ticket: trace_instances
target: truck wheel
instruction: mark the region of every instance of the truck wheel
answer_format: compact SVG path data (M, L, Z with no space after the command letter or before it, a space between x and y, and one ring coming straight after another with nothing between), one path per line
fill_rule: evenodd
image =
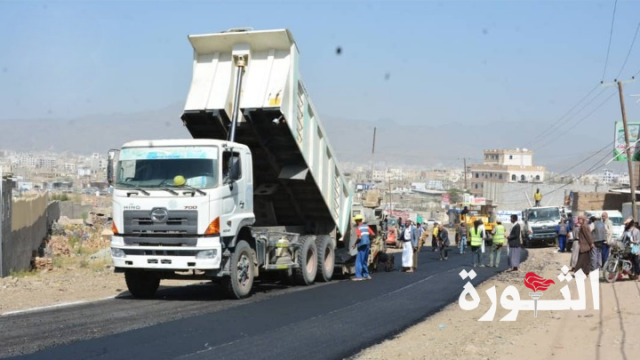
M127 287L132 296L136 298L150 298L154 296L160 284L160 278L152 273L139 270L125 270L125 279Z
M252 250L249 244L246 241L242 240L237 243L234 251L231 256L230 263L230 276L224 279L223 284L229 297L236 299L240 299L248 297L250 295L254 280L254 264L252 254Z
M317 270L316 281L323 282L328 282L332 279L334 270L335 262L335 253L332 242L330 236L318 236L315 241L317 249Z
M301 237L301 246L296 249L296 261L299 267L294 269L294 277L297 284L302 285L313 285L317 273L318 267L317 247L313 236L307 236L305 237Z

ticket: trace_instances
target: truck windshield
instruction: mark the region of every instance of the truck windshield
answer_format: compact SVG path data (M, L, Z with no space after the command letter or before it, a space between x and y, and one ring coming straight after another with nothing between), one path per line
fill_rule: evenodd
M117 171L115 188L129 188L133 187L146 188L162 188L185 185L196 188L209 188L217 186L218 152L216 147L160 147L156 148L126 148L121 151Z
M610 217L611 222L612 220L612 225L615 226L623 226L623 218L621 217Z
M545 209L543 208L541 209L530 209L527 213L527 219L530 221L542 221L555 220L559 220L560 216L560 212L558 208L549 208Z

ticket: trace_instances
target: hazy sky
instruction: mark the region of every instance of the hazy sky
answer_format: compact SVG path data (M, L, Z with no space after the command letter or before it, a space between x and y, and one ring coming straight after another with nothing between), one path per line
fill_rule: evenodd
M191 79L192 51L186 35L250 26L256 29L290 28L301 50L301 69L306 85L321 115L350 119L375 120L388 119L400 124L434 124L445 122L468 123L506 122L516 130L521 122L538 122L541 131L555 121L602 79L614 0L600 1L347 1L45 1L0 1L0 119L26 118L68 119L93 114L124 113L156 109L184 101ZM640 20L640 1L619 1L605 81L612 81L620 70ZM598 150L613 139L613 121L621 119L617 94L593 115L575 125L601 135L589 149ZM562 129L568 137L544 147L547 154L571 152L576 127L571 125L615 92L611 87ZM640 71L640 38L621 76L625 79ZM514 134L514 139L496 139L496 147L516 147L534 138L535 133ZM640 105L627 96L629 120L640 120ZM627 95L640 93L639 84L627 84ZM491 127L477 136L491 136ZM339 57L334 50L338 45L344 49Z

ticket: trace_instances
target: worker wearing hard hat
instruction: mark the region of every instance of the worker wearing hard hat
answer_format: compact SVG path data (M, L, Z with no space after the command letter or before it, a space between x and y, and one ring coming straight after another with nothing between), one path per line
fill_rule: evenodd
M353 218L356 224L356 232L357 238L356 242L352 247L358 250L356 257L356 272L354 281L370 280L371 278L368 271L368 258L371 239L374 235L373 231L367 224L363 216L361 215L357 215Z

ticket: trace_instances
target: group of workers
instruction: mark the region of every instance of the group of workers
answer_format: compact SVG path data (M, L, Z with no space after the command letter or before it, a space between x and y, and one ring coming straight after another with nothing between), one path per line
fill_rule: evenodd
M517 215L511 215L511 221L513 225L508 235L505 228L499 220L496 225L490 233L485 230L482 220L474 222L472 227L467 230L465 224L461 223L456 230L456 244L460 250L460 254L464 254L467 240L469 240L472 254L474 267L485 267L482 255L488 247L489 257L488 267L499 267L501 254L507 242L509 271L518 271L520 260L520 245L522 241L522 232ZM402 271L410 273L417 269L418 263L418 254L430 235L432 239L432 251L440 251L440 261L448 260L448 253L450 242L448 229L441 224L435 223L432 232L428 231L427 224L415 223L407 219L398 231L397 240L402 242ZM364 221L363 215L356 215L354 219L356 226L356 233L357 239L352 248L357 249L356 262L356 273L354 281L371 280L368 268L369 248L375 231Z
M505 248L505 242L508 256L509 271L519 271L520 257L520 248L522 241L522 231L517 215L512 215L510 219L512 226L511 230L508 235L504 226L501 221L497 221L496 224L490 232L486 231L482 220L477 220L473 222L473 226L467 230L464 221L458 227L456 238L460 250L460 254L464 254L467 241L469 239L473 260L473 267L485 267L482 254L488 250L489 254L489 260L488 267L499 267L500 263L501 255Z

